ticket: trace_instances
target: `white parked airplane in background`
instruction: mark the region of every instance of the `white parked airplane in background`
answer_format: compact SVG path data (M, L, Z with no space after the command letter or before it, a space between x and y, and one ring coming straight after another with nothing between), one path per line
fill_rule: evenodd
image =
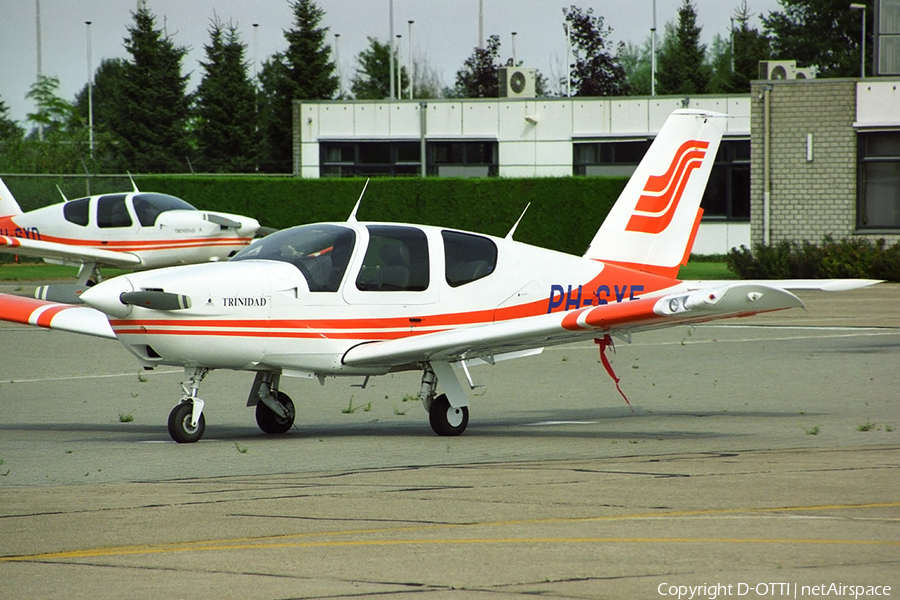
M258 220L236 215L198 210L179 198L165 194L140 192L135 185L132 192L106 194L70 200L24 213L4 182L0 178L0 252L40 258L50 262L81 267L76 284L56 284L39 288L36 294L40 299L76 303L92 277L99 279L98 267L107 266L138 270L227 259L250 243L260 228Z
M283 375L323 381L331 376L367 377L408 370L423 371L419 394L436 434L460 435L467 426L469 401L462 382L473 386L469 366L538 353L545 346L594 339L611 376L604 352L614 336L627 340L639 331L803 306L788 288L850 289L876 283L870 280L685 282L675 278L680 265L686 263L702 211L699 206L725 125L726 115L685 109L671 114L582 258L513 241L513 230L504 238L431 226L357 222L356 207L347 222L303 225L258 240L227 262L168 268L116 277L95 285L81 296L88 307L75 307L0 294L0 319L120 340L145 368L174 364L185 368L181 402L169 413L169 434L178 442L196 442L205 432L204 401L197 395L202 380L213 368L256 372L248 400L264 433L285 433L296 418L294 403L281 389Z

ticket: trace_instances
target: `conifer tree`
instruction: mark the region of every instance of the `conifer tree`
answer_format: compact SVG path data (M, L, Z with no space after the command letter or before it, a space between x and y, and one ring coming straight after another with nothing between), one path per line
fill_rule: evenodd
M132 59L125 62L124 76L118 100L121 104L111 116L111 127L120 141L120 152L130 170L148 172L182 172L188 170L189 147L187 129L189 113L189 99L186 93L187 77L181 74L181 62L186 53L186 48L176 46L171 39L155 28L154 17L143 4L134 14L134 23L128 27L129 36L125 41L125 47Z
M701 27L697 25L697 12L692 0L684 0L678 11L677 26L667 22L665 36L658 54L657 93L663 95L695 95L708 93L710 69L705 59L706 48L700 41Z
M283 32L289 48L284 52L276 54L264 64L259 76L265 105L262 107L266 130L266 144L269 158L260 168L270 171L290 172L292 168L293 101L307 99L332 99L340 88L335 65L331 58L331 47L325 43L328 28L318 27L325 13L313 0L295 0L292 4L294 28Z
M197 168L209 172L250 172L256 170L259 148L259 134L256 111L256 89L247 75L247 65L244 58L246 46L241 44L235 25L225 26L216 18L209 29L210 41L205 47L207 61L201 63L205 73L195 95L195 137L198 151Z

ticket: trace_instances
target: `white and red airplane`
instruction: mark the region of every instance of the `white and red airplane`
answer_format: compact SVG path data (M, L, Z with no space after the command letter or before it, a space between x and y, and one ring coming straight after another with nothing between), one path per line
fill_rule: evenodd
M46 261L80 267L77 283L73 284L56 284L38 288L36 298L76 304L91 278L100 279L98 267L107 266L138 270L227 259L249 244L261 227L256 219L236 215L198 210L179 198L165 194L140 192L132 181L133 192L107 194L75 199L24 213L4 182L0 178L0 252L42 258Z
M256 372L248 400L260 428L267 433L284 433L294 424L295 405L281 389L282 375L323 381L332 376L367 377L408 370L423 371L419 396L429 414L430 425L438 435L460 435L467 426L469 401L463 383L473 386L468 367L536 353L546 346L595 339L611 376L604 352L613 335L628 340L634 332L803 306L787 288L850 289L876 283L872 280L687 282L675 278L680 265L686 263L702 212L699 205L725 125L726 115L681 109L670 116L583 256L574 256L515 242L511 232L504 238L430 226L356 221L357 204L347 222L304 225L275 233L253 243L227 262L175 267L116 277L97 284L81 296L88 307L76 307L11 296L0 296L0 319L120 340L146 369L166 364L185 367L182 399L167 419L170 434L177 442L195 442L205 433L204 403L197 394L202 380L213 368Z

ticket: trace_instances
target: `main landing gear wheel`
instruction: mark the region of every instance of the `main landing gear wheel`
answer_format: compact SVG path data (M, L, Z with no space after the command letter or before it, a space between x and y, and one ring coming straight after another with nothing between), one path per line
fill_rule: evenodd
M466 428L468 421L468 407L460 407L456 408L451 406L447 397L444 393L434 398L430 408L429 415L430 424L435 434L443 436L457 436L463 433Z
M196 442L202 437L205 430L205 416L201 413L196 426L192 426L192 417L193 407L191 402L184 402L177 405L171 412L168 419L168 431L173 440L179 443L191 443Z
M256 418L259 428L264 432L268 434L283 434L290 430L294 422L295 414L295 407L290 397L284 392L278 391L276 401L284 408L286 415L285 417L278 415L263 402L259 401L256 406Z

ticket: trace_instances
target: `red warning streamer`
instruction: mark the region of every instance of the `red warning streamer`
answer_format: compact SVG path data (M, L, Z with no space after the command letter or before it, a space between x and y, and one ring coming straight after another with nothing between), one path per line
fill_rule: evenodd
M599 345L599 348L601 361L607 372L614 382L618 391L633 413L634 411L628 399L619 386L620 379L616 376L612 367L605 353L606 348L609 347L615 352L614 344L609 334L607 334L602 338L595 338L595 343Z

